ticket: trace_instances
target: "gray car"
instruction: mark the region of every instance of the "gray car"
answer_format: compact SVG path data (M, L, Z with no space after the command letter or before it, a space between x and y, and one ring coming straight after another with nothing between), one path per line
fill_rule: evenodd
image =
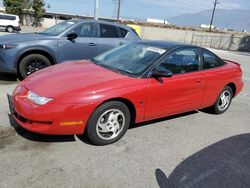
M68 20L51 27L40 33L28 33L9 35L0 36L0 72L10 73L14 73L18 75L21 80L36 71L54 64L60 63L69 60L89 59L117 46L140 40L140 38L132 28L118 24L109 22L88 20Z

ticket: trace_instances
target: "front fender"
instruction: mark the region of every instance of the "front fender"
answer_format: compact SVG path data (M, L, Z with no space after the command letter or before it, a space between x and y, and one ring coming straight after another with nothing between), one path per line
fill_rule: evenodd
M36 46L20 47L19 48L17 52L15 64L14 64L16 69L17 68L20 58L24 57L26 55L24 54L36 53L43 52L49 54L52 58L54 63L57 63L57 60L55 55L56 53L56 44L54 49L53 49L47 46L41 45L36 45Z

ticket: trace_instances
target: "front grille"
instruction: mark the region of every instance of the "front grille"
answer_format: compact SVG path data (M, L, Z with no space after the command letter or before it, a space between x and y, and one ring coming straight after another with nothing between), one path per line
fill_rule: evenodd
M28 121L27 119L23 117L19 114L16 112L13 113L16 118L22 122L25 123Z
M53 122L49 121L38 121L30 120L22 116L16 112L13 113L15 117L19 120L24 123L26 123L35 124L33 123L39 124L52 125Z

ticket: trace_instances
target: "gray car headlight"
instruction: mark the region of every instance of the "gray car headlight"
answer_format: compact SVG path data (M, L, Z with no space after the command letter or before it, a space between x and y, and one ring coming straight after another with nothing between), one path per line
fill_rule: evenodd
M29 91L27 95L27 99L28 99L34 103L38 105L44 105L53 100L52 98L43 97L36 94L30 91Z
M0 49L9 49L17 47L14 45L4 45L0 44Z

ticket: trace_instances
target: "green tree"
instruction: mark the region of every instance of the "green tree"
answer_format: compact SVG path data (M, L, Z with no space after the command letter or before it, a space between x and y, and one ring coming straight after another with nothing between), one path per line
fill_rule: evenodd
M45 12L45 7L44 9L45 4L43 0L33 0L32 5L32 7L34 11L35 23L33 23L37 26L40 26L40 23L41 19L43 16Z
M22 23L23 21L24 9L28 9L31 8L31 1L33 0L3 0L3 3L5 7L7 13L12 14L18 15L20 18L20 22Z

